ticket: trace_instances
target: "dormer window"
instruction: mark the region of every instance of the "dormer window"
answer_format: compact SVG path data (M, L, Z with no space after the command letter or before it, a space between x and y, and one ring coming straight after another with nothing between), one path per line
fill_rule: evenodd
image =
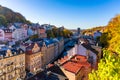
M22 49L21 51L20 49L20 53L23 53Z
M8 57L12 56L12 54L11 50L8 49L6 55L6 57Z

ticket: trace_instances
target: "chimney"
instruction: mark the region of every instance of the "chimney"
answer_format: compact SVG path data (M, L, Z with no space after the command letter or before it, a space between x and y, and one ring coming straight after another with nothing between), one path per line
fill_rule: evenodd
M86 56L88 61L90 50L87 49L86 52Z

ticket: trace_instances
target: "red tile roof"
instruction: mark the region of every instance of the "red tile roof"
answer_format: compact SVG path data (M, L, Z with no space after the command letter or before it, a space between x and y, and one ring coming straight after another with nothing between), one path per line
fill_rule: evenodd
M70 60L69 60L65 62L61 65L64 69L75 74L77 74L80 70L82 67L87 68L91 68L91 64L88 62L86 57L84 56L78 55L73 56Z
M82 67L83 66L76 63L69 61L62 66L62 67L66 70L76 74Z

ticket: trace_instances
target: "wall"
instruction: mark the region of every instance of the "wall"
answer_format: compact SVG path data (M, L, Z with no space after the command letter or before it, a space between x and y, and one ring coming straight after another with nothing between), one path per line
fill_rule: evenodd
M89 49L89 55L87 54L88 50L80 44L76 44L75 47L74 47L68 51L67 52L68 54L66 55L71 56L75 54L79 54L80 55L93 57L93 65L95 68L97 61L97 55L91 51Z
M1 28L0 30L0 40L4 40L5 36L4 32Z
M61 69L65 75L66 75L69 80L76 80L75 75L75 74L65 70L65 69L61 67Z
M0 70L1 73L0 74L3 76L0 76L0 80L3 80L1 79L6 80L13 80L11 79L17 80L17 78L21 78L24 79L26 74L25 69L25 54L20 54L18 55L13 56L6 58L4 58L0 60L0 68L1 72Z
M30 55L26 53L26 69L33 73L36 73L38 71L40 71L38 70L42 67L41 56L41 52L36 52L38 53L34 53Z

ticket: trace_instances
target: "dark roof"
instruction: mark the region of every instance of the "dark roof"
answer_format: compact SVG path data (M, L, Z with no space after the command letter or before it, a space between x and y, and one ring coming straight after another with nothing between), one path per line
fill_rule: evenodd
M34 76L26 80L69 80L67 78L52 72L51 72L44 71L40 72Z
M50 71L63 76L66 77L67 77L60 68L59 66L55 65L53 66L52 66L46 70L49 71Z
M82 46L91 51L95 53L96 54L98 54L98 50L97 52L94 48L92 48L90 44L86 43L83 43Z
M22 53L20 52L24 53L24 51L20 48L14 49L16 48L8 48L4 47L6 48L1 48L0 51L0 56L1 54L4 58L5 57L8 49L10 49L13 55L14 55L15 52L16 54L17 55Z
M12 29L3 29L5 33L12 33Z

